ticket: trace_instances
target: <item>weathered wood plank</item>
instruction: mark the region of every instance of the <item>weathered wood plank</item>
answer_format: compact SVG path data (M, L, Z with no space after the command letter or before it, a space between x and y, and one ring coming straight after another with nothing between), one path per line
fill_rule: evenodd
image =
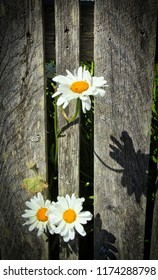
M23 227L24 219L20 216L24 213L25 205L25 201L32 197L33 193L29 191L27 187L22 188L22 182L24 178L38 176L46 180L46 164L45 131L45 96L44 73L43 42L42 11L42 5L41 0L8 0L6 1L0 0L0 44L1 48L0 61L0 156L0 220L1 227L0 236L1 259L47 259L48 255L47 244L44 239L36 236L36 232L29 232L27 226Z
M89 61L89 62L93 61L94 57L94 46L93 41L94 43L94 3L88 1L87 3L81 2L80 11L81 15L80 32L80 57L81 61Z
M94 34L93 35L94 20L93 22L94 16L94 7L93 2L89 3L80 2L80 17L81 15L80 24L80 57L81 61L93 61L93 40ZM50 60L55 59L55 17L54 12L53 5L49 3L45 3L44 11L45 25L45 43L46 61ZM54 1L50 1L48 2L52 2Z
M104 99L98 96L95 101L94 134L94 152L95 156L94 169L94 189L95 202L94 209L96 218L95 233L95 259L111 258L126 259L143 259L144 228L146 204L146 192L149 152L152 91L155 49L157 1L153 0L137 1L116 0L112 1L108 0L95 0L94 39L94 47L95 75L102 75L107 79L110 86Z
M67 69L72 71L79 66L79 0L55 0L55 21L56 43L56 66L57 74L65 74ZM65 127L59 138L58 145L58 187L60 195L72 194L74 192L78 197L79 193L79 120L78 120L66 128L67 122L62 115L59 107L58 114L58 128L60 129ZM77 259L79 254L74 252L67 256L67 248L61 247L60 259ZM65 111L69 117L73 115L75 111L75 103L71 102L69 106ZM73 245L77 248L78 244L76 240Z

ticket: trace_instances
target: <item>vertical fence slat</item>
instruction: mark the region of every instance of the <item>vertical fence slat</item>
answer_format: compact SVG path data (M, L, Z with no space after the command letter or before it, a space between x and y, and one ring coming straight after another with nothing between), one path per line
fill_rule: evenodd
M93 61L93 33L94 21L93 17L94 15L93 11L94 9L93 4L95 3L88 1L88 4L84 1L80 3L80 31L81 35L80 42L80 60L83 61ZM54 20L51 20L55 18L54 11L51 6L50 4L46 5L45 6L45 11L44 9L45 19L45 53L46 59L47 61L51 60L55 58L55 31Z
M1 249L1 259L48 259L48 246L43 237L37 237L37 231L29 232L28 226L22 226L24 219L20 216L24 213L25 205L25 201L34 195L36 191L41 191L45 184L41 185L40 189L37 188L34 193L28 190L29 186L23 185L23 179L40 176L45 182L46 178L45 124L45 100L44 69L43 46L42 9L42 5L41 0L34 1L28 0L12 0L8 1L0 1L0 34L1 36L0 41L1 50L0 63L1 67L0 72L0 139L0 152L1 156L0 165L0 196L1 200L0 205L0 219L1 229L0 233Z
M94 41L95 75L102 75L107 79L110 86L104 99L100 97L96 98L95 107L94 126L94 191L95 203L94 207L95 217L95 259L111 258L126 259L143 259L144 232L146 201L146 189L149 153L150 135L151 103L152 97L153 75L155 50L156 26L156 14L157 2L153 0L139 1L113 0L115 1L103 0L95 0Z
M79 0L55 0L55 21L56 43L56 66L57 74L66 74L66 69L72 71L79 66ZM63 195L75 193L77 197L79 194L79 120L69 126L61 113L60 109L59 107L58 114L58 129L63 129L58 142L58 184L59 194ZM62 244L60 250L60 259L78 259L78 253L77 251L78 245L76 240L73 245L72 252L68 252L68 247ZM65 111L69 117L73 115L75 111L75 103L72 102L69 106Z

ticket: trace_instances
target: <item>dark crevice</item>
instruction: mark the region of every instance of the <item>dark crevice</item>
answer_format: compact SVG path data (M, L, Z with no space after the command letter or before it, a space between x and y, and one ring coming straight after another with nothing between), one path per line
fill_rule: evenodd
M154 139L154 137L156 136L151 134L150 143L150 152L149 167L148 180L147 199L146 211L145 230L144 250L144 258L145 260L149 260L150 258L150 250L151 242L152 226L153 218L154 204L156 189L157 171L158 173L157 167L157 163L153 161L152 157L154 152L155 147L157 144ZM158 62L158 21L157 24L157 28L156 45L155 64L157 64ZM154 116L152 116L151 129L151 131L154 130L155 123ZM158 112L158 108L157 106L157 110ZM157 126L158 128L158 124L157 122ZM158 100L156 101L157 103L158 101Z

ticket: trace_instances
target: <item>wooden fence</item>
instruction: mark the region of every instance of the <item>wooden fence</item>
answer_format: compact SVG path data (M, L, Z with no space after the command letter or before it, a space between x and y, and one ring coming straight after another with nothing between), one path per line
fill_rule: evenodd
M48 194L47 183L48 179L47 156L46 98L45 94L46 82L44 73L45 65L45 60L54 59L56 63L56 74L65 74L66 69L72 70L80 65L80 60L95 62L95 76L104 76L110 86L104 98L96 97L94 103L94 227L94 241L89 246L94 247L94 259L143 259L144 247L144 239L147 187L147 177L149 166L150 130L153 79L156 42L157 0L151 0L138 1L134 0L98 0L92 1L64 0L43 1L43 9L41 0L0 0L0 56L0 107L0 152L1 156L0 177L1 186L0 191L0 222L1 226L0 237L1 259L49 259L48 242L42 237L37 237L35 232L30 233L26 227L22 227L23 221L21 215L24 211L25 203L37 190ZM80 195L80 115L74 125L69 126L58 140L58 191L60 195L75 193ZM80 242L77 238L72 245L78 248L67 255L67 248L60 242L59 259L80 259ZM28 189L24 182L26 178L39 179L39 184L36 189ZM67 124L58 110L58 127L63 127ZM73 102L67 109L68 116L74 109ZM154 240L158 239L158 231L154 225ZM158 259L157 251L151 254L153 259Z

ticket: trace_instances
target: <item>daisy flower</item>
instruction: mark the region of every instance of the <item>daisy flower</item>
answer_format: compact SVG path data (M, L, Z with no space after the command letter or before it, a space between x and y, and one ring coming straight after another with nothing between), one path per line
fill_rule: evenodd
M52 207L53 209L52 214L49 215L52 220L56 225L55 233L60 234L65 242L69 242L67 241L72 240L75 238L75 230L81 235L85 237L86 233L82 225L83 224L85 224L92 219L92 214L88 211L81 211L83 207L82 206L82 205L85 200L84 198L76 198L74 193L71 197L67 194L66 197L60 196L62 197L58 196L57 199L58 200Z
M90 110L91 106L91 102L90 95L95 96L99 94L100 96L104 96L106 91L101 87L109 86L105 84L108 82L102 77L93 77L91 76L89 71L84 67L80 66L77 71L75 69L73 74L68 70L66 70L67 74L66 76L60 75L55 76L52 80L59 84L58 85L56 93L53 94L52 97L60 96L57 101L57 105L59 106L63 105L63 108L66 108L70 101L74 99L80 99L82 103L82 109L85 114L86 110Z
M55 229L55 224L54 226L52 219L50 224L49 216L47 215L48 209L50 213L50 208L54 203L47 199L45 202L43 196L39 191L39 193L28 201L25 202L26 206L30 209L25 209L25 214L22 215L23 218L27 218L28 220L23 224L26 225L30 225L29 227L29 231L31 231L35 229L36 228L38 229L37 236L40 236L44 231L47 232L47 228L49 230L51 234L53 234Z

